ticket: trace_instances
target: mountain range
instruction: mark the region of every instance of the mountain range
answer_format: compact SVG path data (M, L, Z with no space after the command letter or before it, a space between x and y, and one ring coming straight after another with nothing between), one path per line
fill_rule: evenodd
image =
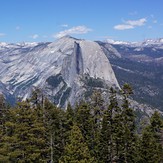
M131 84L134 90L134 94L133 99L141 103L149 105L163 111L163 103L162 99L163 93L163 39L149 40L140 43L136 42L133 43L127 42L108 40L104 41L91 41L73 38L69 36L65 36L53 42L31 43L18 43L12 44L4 43L0 43L0 92L5 95L6 99L12 103L14 103L17 98L25 99L29 97L33 89L37 87L41 89L52 102L59 106L66 107L68 100L73 106L77 100L78 101L91 95L94 88L99 89L106 90L110 87L113 87L118 90L125 83Z
M99 42L102 48L109 60L111 64L116 75L116 77L120 85L122 85L125 83L129 83L133 86L134 94L134 99L140 103L145 103L150 105L153 107L163 111L163 99L162 101L163 93L163 39L152 39L141 42L127 42L108 40L104 42Z

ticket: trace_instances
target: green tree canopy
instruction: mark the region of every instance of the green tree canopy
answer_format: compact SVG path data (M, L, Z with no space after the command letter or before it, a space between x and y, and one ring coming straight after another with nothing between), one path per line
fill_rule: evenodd
M91 157L87 144L85 142L81 132L78 126L74 124L72 128L71 133L69 137L69 143L66 144L64 154L59 161L61 163L66 163L70 162L75 163L91 163L95 162L92 160L95 160Z

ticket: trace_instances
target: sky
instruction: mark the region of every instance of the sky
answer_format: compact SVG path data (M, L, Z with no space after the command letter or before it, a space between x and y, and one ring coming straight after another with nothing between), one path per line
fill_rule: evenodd
M152 39L163 38L163 0L0 0L0 42L7 42L11 43L22 42L48 42L54 41L59 38L68 35L81 39L96 40L104 40L109 39L125 41L142 41L148 39Z

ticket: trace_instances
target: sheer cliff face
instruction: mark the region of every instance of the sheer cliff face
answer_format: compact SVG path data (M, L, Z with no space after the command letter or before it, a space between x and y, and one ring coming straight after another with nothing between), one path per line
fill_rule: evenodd
M3 86L3 90L7 90L10 96L27 98L30 94L33 87L37 87L41 88L52 101L59 105L65 105L68 100L73 103L86 91L85 82L88 78L99 80L109 86L119 87L118 83L116 79L113 71L108 59L107 58L99 45L95 42L87 41L83 40L79 40L69 37L64 37L52 43L35 43L31 44L27 43L23 44L6 44L4 45L0 44L0 82Z

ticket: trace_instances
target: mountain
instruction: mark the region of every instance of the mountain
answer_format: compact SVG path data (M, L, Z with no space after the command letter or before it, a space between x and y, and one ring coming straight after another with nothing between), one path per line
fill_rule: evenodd
M101 47L108 58L111 64L116 75L118 81L120 85L122 85L127 82L128 83L129 83L133 86L134 92L134 99L140 103L148 104L163 111L163 99L162 101L163 93L163 39L159 38L161 39L152 39L141 42L127 42L108 40L104 42L98 42Z
M0 92L5 95L6 99L12 103L14 103L17 98L24 100L30 96L33 89L39 87L47 97L58 106L65 107L68 101L73 105L81 99L89 97L92 93L94 89L98 89L102 90L104 96L108 98L108 94L109 87L113 87L118 90L125 83L131 84L134 90L134 94L132 102L133 106L149 114L152 112L152 108L156 108L163 111L163 103L162 99L163 95L163 39L149 40L142 42L128 42L108 40L103 42L97 41L96 42L92 41L77 39L69 36L65 36L53 42L31 43L26 42L13 44L4 43L0 43Z
M108 42L108 44L112 45L112 50L115 48L118 52L119 53L124 57L122 58L127 58L134 61L150 63L151 62L158 64L163 64L163 39L160 38L160 39L153 40L151 39L141 42L127 42L119 41L107 40L105 47L106 46Z
M98 43L91 41L84 40L80 40L67 36L50 43L51 42L41 43L24 43L14 44L0 43L0 92L4 94L8 100L9 96L12 101L17 98L25 99L29 97L33 88L37 87L41 89L51 101L58 105L62 107L66 105L67 101L69 101L73 104L85 95L85 96L91 93L93 87L98 87L103 88L107 86L111 87L120 88L116 78L109 61L105 54Z

